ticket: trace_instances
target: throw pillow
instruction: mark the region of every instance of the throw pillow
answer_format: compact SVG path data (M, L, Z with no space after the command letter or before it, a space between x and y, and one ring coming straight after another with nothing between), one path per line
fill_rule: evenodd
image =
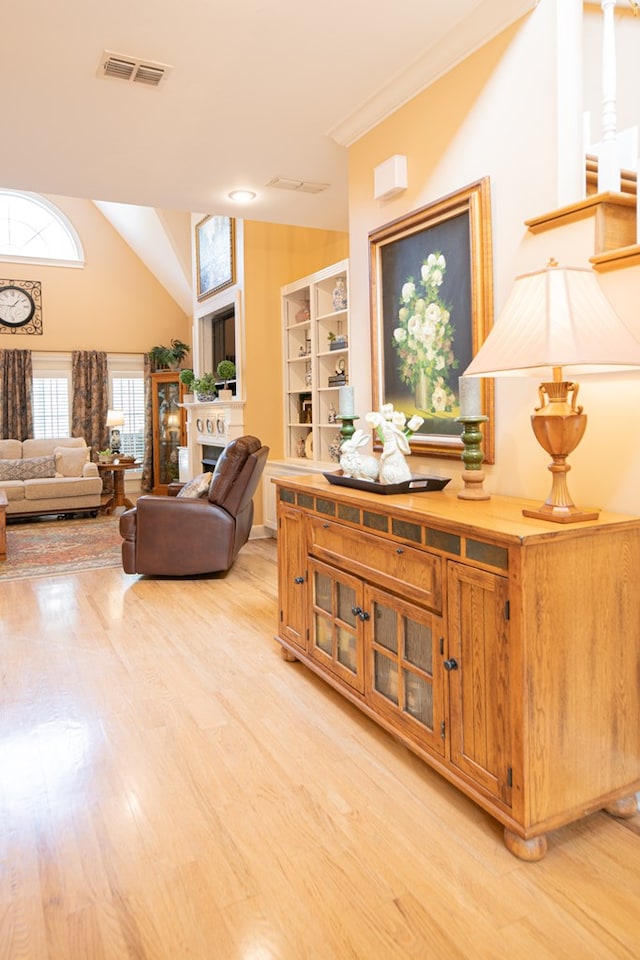
M57 475L64 477L81 477L84 465L89 459L89 447L55 447L53 452L55 457Z
M22 479L22 459L0 459L0 481L17 480Z
M55 477L55 456L51 455L31 458L7 460L0 460L0 480L21 480L51 478Z
M193 498L198 498L205 497L208 492L213 473L207 472L197 476L190 481L186 483L178 493L176 497Z

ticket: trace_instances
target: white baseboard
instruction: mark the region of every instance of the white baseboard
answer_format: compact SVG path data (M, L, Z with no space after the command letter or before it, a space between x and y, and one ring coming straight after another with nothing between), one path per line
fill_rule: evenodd
M253 525L251 531L249 538L250 540L257 539L274 538L275 532L271 530L267 527L263 525Z

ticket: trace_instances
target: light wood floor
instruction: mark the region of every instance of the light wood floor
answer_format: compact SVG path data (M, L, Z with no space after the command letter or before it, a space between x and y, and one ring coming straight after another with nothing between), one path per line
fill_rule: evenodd
M405 960L468 960L602 960L640 957L640 818L620 822L601 813L550 835L547 858L535 864L520 863L503 847L502 828L299 664L284 663L276 643L275 543L250 541L228 576L196 581L156 581L124 575L119 569L0 584L1 712L0 741L0 960Z

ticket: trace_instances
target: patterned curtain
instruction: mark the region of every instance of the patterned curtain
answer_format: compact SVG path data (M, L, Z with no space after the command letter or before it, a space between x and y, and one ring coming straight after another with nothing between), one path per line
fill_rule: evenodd
M0 438L22 440L33 437L32 382L32 355L30 350L12 349L0 351Z
M86 444L91 447L93 460L98 450L108 447L109 433L106 423L108 408L108 373L106 352L98 351L72 351L72 436L84 437Z
M149 354L144 354L144 452L141 481L141 491L148 492L153 488L153 438L152 405L151 373L155 371L155 366Z

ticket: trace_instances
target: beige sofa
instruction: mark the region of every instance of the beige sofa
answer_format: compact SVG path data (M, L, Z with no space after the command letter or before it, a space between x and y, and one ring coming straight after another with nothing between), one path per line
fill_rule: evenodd
M7 496L7 516L71 513L91 511L96 513L101 503L102 482L97 465L89 461L90 451L83 438L57 438L53 439L0 440L0 488Z

